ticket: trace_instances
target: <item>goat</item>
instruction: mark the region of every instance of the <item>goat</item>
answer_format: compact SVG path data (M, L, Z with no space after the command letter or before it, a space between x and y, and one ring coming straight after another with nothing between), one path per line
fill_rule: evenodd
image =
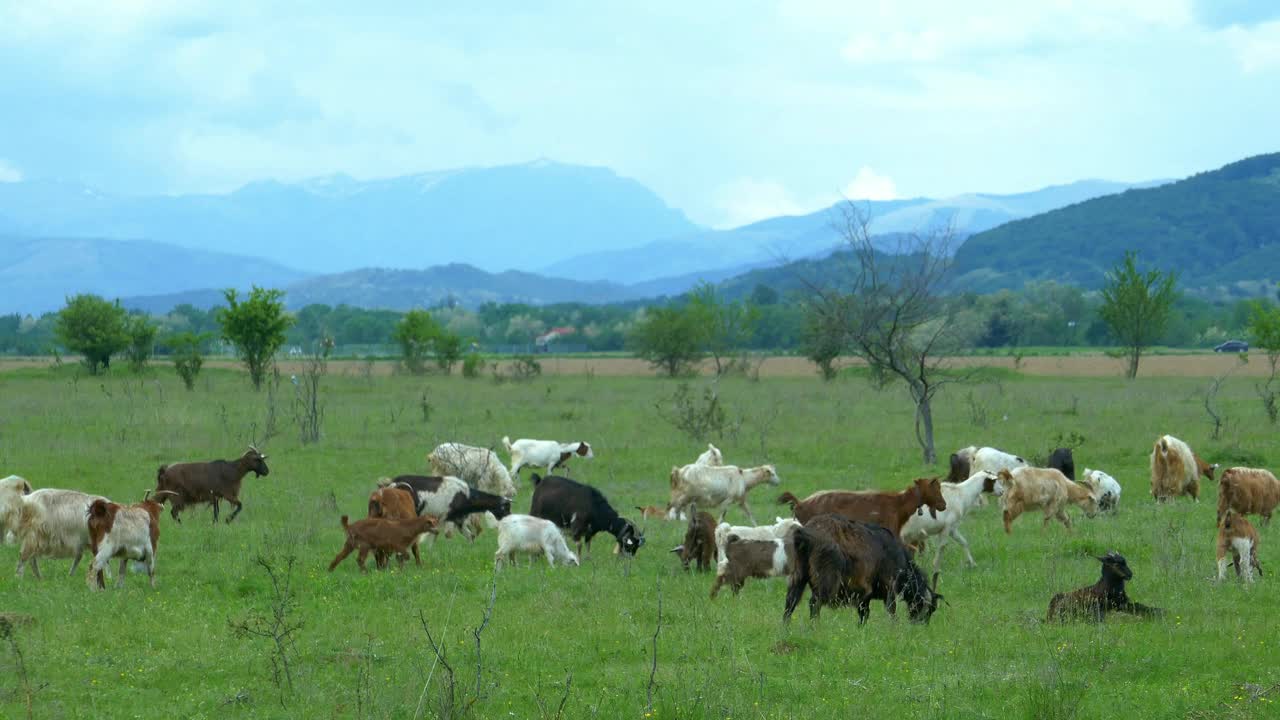
M1156 501L1161 502L1185 494L1190 495L1197 503L1199 490L1198 477L1199 471L1192 451L1186 443L1170 435L1163 435L1155 442L1150 458L1151 482L1151 494Z
M714 537L718 563L725 560L725 554L724 550L727 539L730 535L736 536L739 540L771 540L785 537L795 529L801 526L800 522L792 518L785 518L777 517L774 524L763 526L732 526L727 523L721 523L715 527Z
M41 578L37 559L42 557L73 558L69 575L74 573L85 551L90 545L89 529L86 520L89 507L95 500L107 500L103 497L72 490L43 488L22 496L16 535L21 545L16 575L22 578L26 564L30 563L34 576Z
M368 504L368 517L394 520L415 518L420 514L416 493L408 485L380 487L371 493ZM375 551L375 564L380 568L385 567L389 559L380 551ZM418 542L414 542L409 547L416 564L421 566Z
M877 524L898 535L903 525L911 515L921 508L927 506L931 516L936 519L937 513L946 509L947 505L942 493L940 479L918 478L902 492L826 490L814 493L800 501L789 492L781 494L776 502L790 505L797 520L803 523L818 515L834 513L852 520Z
M1211 482L1215 480L1214 474L1219 467L1219 463L1209 464L1198 455L1193 452L1193 459L1197 467L1197 472Z
M341 522L345 536L344 545L328 567L330 572L355 550L359 550L357 562L361 572L367 572L365 561L370 551L379 552L389 555L395 554L402 570L408 549L423 534L432 531L437 526L437 517L430 515L422 515L407 519L391 520L380 518L366 518L350 524L348 516L342 515Z
M678 554L684 570L688 572L691 561L696 561L696 567L699 572L710 570L717 547L715 519L711 514L697 511L694 506L690 511L687 529L682 543L671 551Z
M526 466L545 469L548 474L561 467L568 473L567 461L575 456L586 458L594 457L592 449L588 443L581 441L566 443L546 440L518 439L513 442L505 435L501 441L511 457L510 476L517 476L520 469Z
M599 532L608 532L616 538L618 550L625 555L633 557L645 541L644 536L631 521L621 517L598 489L560 476L550 475L542 477L535 473L531 476L534 489L529 515L552 521L559 527L568 529L577 546L578 555L583 556L583 541L589 555L591 539Z
M954 539L964 550L969 567L976 566L967 541L959 530L959 525L984 493L994 493L997 476L985 471L980 471L961 483L942 483L941 490L947 507L933 515L925 513L922 507L910 516L901 529L900 536L906 544L919 544L932 535L941 539L935 552L933 568L935 572L939 571L942 552L949 540Z
M647 506L634 506L643 519L655 519L666 520L671 519L668 514L668 509L652 505Z
M268 476L269 472L266 462L267 457L252 446L236 461L218 460L203 462L186 462L163 465L157 470L156 493L167 491L165 498L170 504L173 521L181 523L178 513L188 505L203 503L212 504L214 522L218 521L220 501L225 499L235 507L225 522L230 523L243 510L239 497L242 480L251 471L258 477Z
M1253 569L1258 570L1258 575L1262 576L1262 569L1257 557L1259 542L1259 536L1256 530L1244 515L1239 514L1235 510L1228 508L1220 519L1217 537L1217 564L1218 568L1217 581L1221 582L1225 577L1228 563L1227 554L1231 555L1230 563L1234 566L1237 577L1241 577L1243 559L1243 576L1246 582L1253 583Z
M506 468L502 463L498 455L490 449L452 442L439 445L428 455L428 461L434 475L458 477L470 485L485 492L509 498L514 497L518 490Z
M970 446L959 450L950 456L950 469L946 481L954 483L959 483L979 472L997 473L1003 469L1013 470L1018 467L1028 466L1027 462L1021 457L990 447Z
M710 592L710 597L714 600L723 584L728 584L734 595L738 594L748 578L766 579L790 574L793 562L793 552L790 546L790 537L764 540L747 540L739 538L736 534L731 534L726 538L724 559L717 563L717 573Z
M34 490L28 481L18 475L11 475L0 480L0 537L6 544L15 542L17 537L16 532L18 527L22 504L23 496L28 495Z
M1117 509L1121 493L1121 486L1112 476L1100 470L1092 470L1086 467L1080 483L1088 487L1097 500L1098 508L1101 512L1113 511Z
M505 559L516 565L515 553L520 552L545 555L549 566L554 567L558 561L563 565L580 565L578 556L568 549L564 538L554 523L548 520L528 515L514 514L504 517L498 524L498 546L495 556L495 570L500 570Z
M743 469L736 466L713 466L694 464L680 468L672 467L670 479L671 492L669 506L673 514L683 512L688 505L696 504L709 508L720 508L719 520L723 521L730 505L739 505L753 525L755 521L746 500L747 493L755 487L764 484L777 485L781 482L774 466L768 465Z
M1243 467L1231 467L1223 471L1220 477L1218 508L1217 513L1219 522L1229 508L1242 515L1255 514L1262 516L1264 525L1268 525L1272 514L1280 501L1280 482L1269 470Z
M1063 473L1064 476L1073 481L1076 480L1075 468L1072 449L1068 448L1057 448L1052 451L1049 456L1045 467L1056 469Z
M897 597L901 594L907 602L911 621L927 623L943 598L936 590L937 574L932 589L906 548L894 533L878 525L854 521L835 514L823 514L812 518L792 534L795 557L788 584L783 620L788 622L807 586L810 591L810 617L816 619L822 606L856 606L860 624L866 623L872 598L881 600L890 616L895 614Z
M1132 572L1123 556L1112 550L1105 556L1095 558L1102 563L1101 577L1096 584L1065 593L1059 593L1053 596L1049 604L1046 622L1082 619L1097 622L1103 621L1108 612L1123 612L1143 617L1160 617L1164 611L1158 608L1146 606L1131 600L1126 594L1125 583L1132 578Z
M707 450L700 454L694 464L698 465L713 466L723 466L723 457L721 452L717 447L708 442Z
M475 534L463 521L469 514L490 513L497 521L511 512L511 504L508 498L476 489L459 478L451 476L433 476L401 475L391 479L383 478L378 482L379 487L399 487L413 492L415 496L415 506L419 515L432 515L440 518L447 536L455 529L470 540L474 540Z
M146 570L151 586L155 588L155 570L159 533L159 518L164 506L157 500L151 499L152 491L147 490L141 503L124 506L102 499L93 500L87 512L87 525L90 538L90 548L94 557L87 574L87 582L90 590L105 589L104 573L112 557L121 558L115 587L122 588L129 560L140 562Z
M1011 535L1011 524L1026 510L1043 509L1044 517L1042 527L1046 527L1051 519L1058 518L1069 532L1073 526L1065 508L1070 504L1080 506L1088 517L1096 515L1098 507L1096 499L1087 487L1071 482L1057 469L1024 467L1013 471L1001 470L997 475L1005 488L1003 520L1006 533Z

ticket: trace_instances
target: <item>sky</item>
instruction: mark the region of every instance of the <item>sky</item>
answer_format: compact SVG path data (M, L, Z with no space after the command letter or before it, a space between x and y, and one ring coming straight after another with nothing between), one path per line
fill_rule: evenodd
M0 0L0 182L69 179L123 194L225 192L258 179L289 181L338 173L364 179L451 168L519 163L541 158L607 167L645 184L696 222L719 227L819 209L843 197L872 199L1020 191L1087 178L1132 181L1181 177L1280 147L1280 3L1275 0L920 0L497 3L87 0Z

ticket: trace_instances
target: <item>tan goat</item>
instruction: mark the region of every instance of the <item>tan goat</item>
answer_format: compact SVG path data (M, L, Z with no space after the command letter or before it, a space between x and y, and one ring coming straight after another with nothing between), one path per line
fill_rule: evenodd
M1060 471L1050 468L1023 467L1012 470L1001 470L998 475L1004 488L1004 525L1006 532L1011 534L1011 523L1026 510L1042 509L1044 513L1043 526L1047 526L1051 519L1058 518L1069 531L1072 526L1066 510L1067 506L1073 504L1081 507L1087 516L1091 517L1097 513L1097 501L1089 489L1070 480Z

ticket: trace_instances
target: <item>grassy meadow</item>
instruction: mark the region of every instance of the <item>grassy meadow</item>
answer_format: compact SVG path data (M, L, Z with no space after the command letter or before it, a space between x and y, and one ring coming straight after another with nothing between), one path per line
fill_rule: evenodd
M1260 526L1265 577L1255 588L1213 583L1216 485L1204 486L1201 501L1155 506L1148 493L1147 454L1159 433L1177 434L1211 462L1274 465L1280 446L1247 377L1228 379L1218 399L1227 425L1215 442L1202 403L1204 378L1054 378L995 373L972 385L947 387L936 403L939 466L922 467L912 433L912 409L901 387L877 391L856 374L825 384L815 378L725 379L718 384L729 426L716 441L730 464L776 463L783 486L753 491L750 504L761 522L773 518L780 489L802 495L821 488L901 488L917 476L943 473L947 453L966 444L990 444L1027 456L1044 455L1059 437L1078 432L1077 468L1105 468L1125 487L1117 515L1088 520L1073 509L1074 533L1029 513L1005 536L995 503L977 510L963 525L979 567L967 570L959 547L948 547L939 588L949 600L926 627L890 620L878 602L864 628L852 610L827 610L813 623L803 603L789 627L781 623L785 581L750 581L741 595L707 599L712 576L682 572L670 550L684 534L682 523L645 522L647 544L631 565L610 554L613 539L604 534L579 569L521 565L498 573L492 614L482 632L479 681L475 634L490 596L496 534L424 545L424 566L361 575L352 557L331 574L325 568L343 542L338 516L361 517L377 477L426 470L425 455L442 440L498 446L503 435L591 441L597 458L574 462L572 476L599 486L619 509L666 502L670 466L692 461L705 446L674 427L656 406L672 397L678 382L647 377L547 376L518 384L450 377L364 376L332 370L322 384L323 440L302 445L287 376L272 400L237 371L209 370L188 393L170 369L94 378L67 367L0 372L0 475L20 474L37 487L69 487L136 503L163 462L235 457L253 440L269 455L270 477L244 480L244 510L234 524L211 525L207 506L188 512L179 526L163 514L156 590L131 574L124 590L89 593L82 568L68 578L69 560L44 560L44 580L13 577L17 547L0 547L0 611L13 620L14 635L0 646L0 717L37 718L447 718L448 674L433 652L418 617L425 615L454 672L456 702L476 718L542 718L559 717L752 718L1280 718L1280 651L1276 621L1280 595L1277 530ZM1100 565L1088 555L1123 552L1134 572L1130 596L1169 611L1161 622L1115 617L1103 626L1043 624L1051 595L1095 582ZM256 558L281 566L296 556L288 581L295 594L291 692L272 682L272 639L236 636L230 624L271 614L272 584ZM527 512L531 490L523 480L514 507Z

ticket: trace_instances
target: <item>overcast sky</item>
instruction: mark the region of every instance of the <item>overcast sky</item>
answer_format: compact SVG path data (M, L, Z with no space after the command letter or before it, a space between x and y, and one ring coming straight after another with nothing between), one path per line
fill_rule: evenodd
M224 191L264 177L291 180L340 172L363 178L546 158L608 167L644 183L698 222L719 226L816 209L840 197L942 196L974 191L1013 192L1090 177L1131 181L1182 176L1250 155L1280 150L1280 0L1038 0L759 2L362 3L111 0L0 0L0 179L69 178L124 193ZM454 6L547 6L534 10L450 10Z

